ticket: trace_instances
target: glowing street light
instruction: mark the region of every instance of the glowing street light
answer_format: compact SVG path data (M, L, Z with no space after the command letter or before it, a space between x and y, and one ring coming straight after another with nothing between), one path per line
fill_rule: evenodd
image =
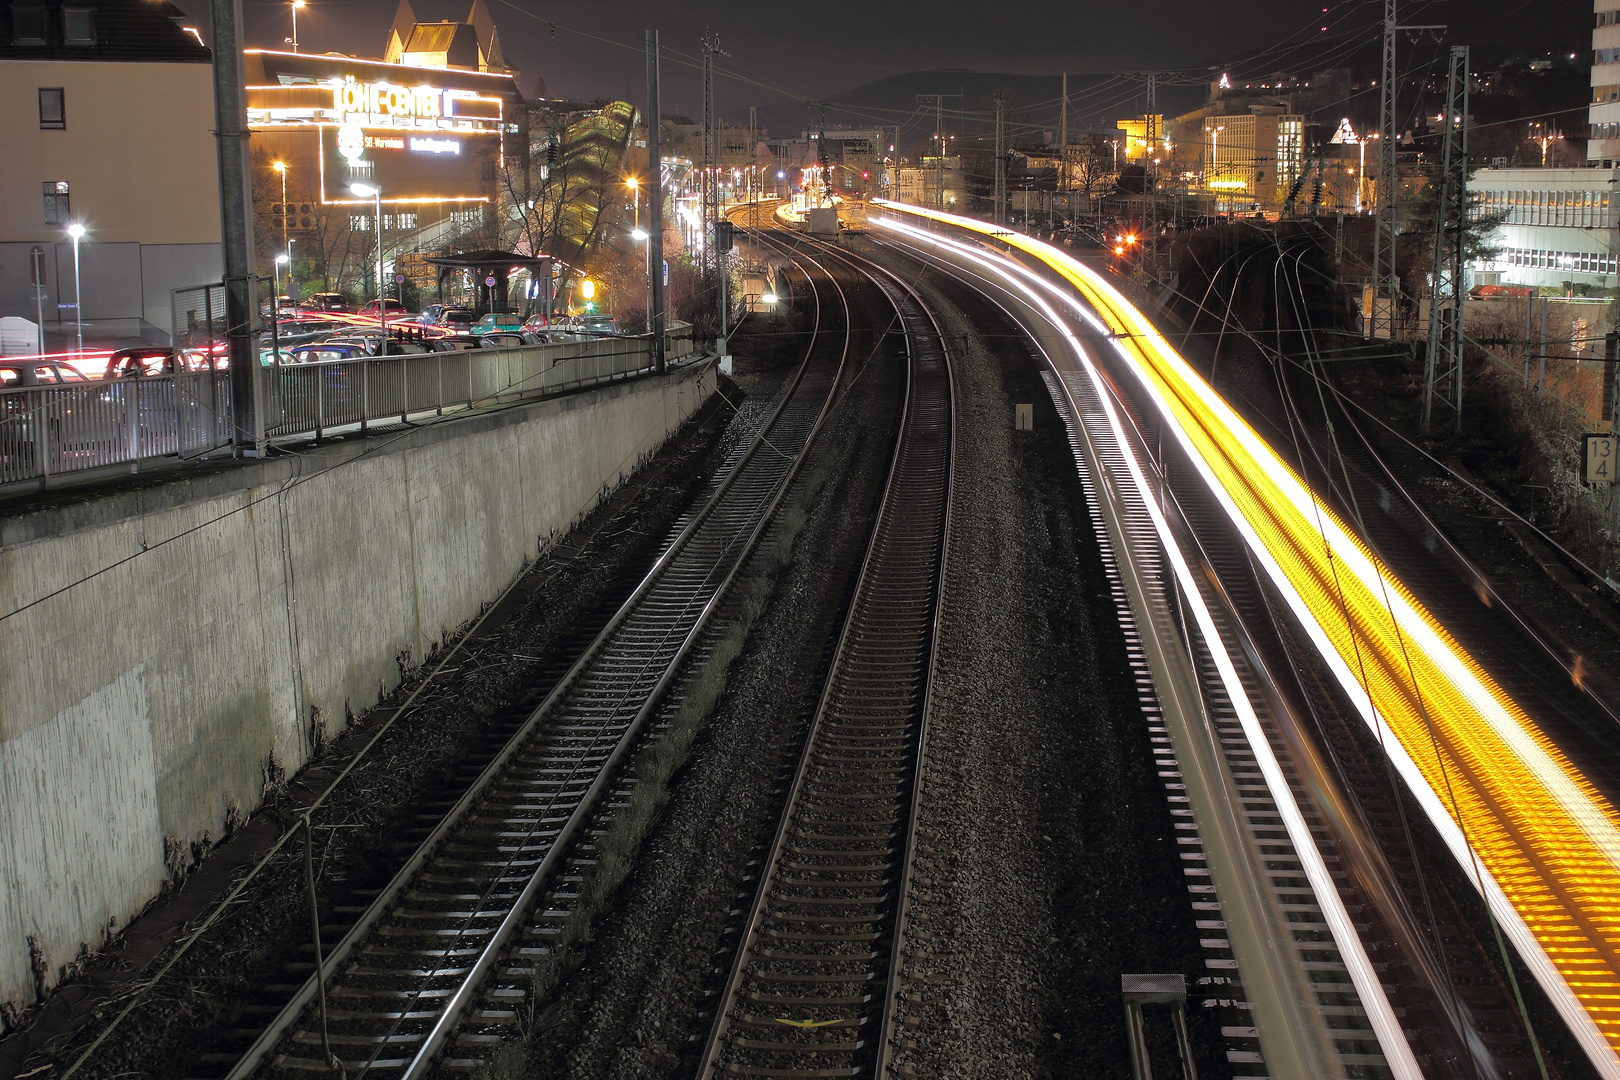
M386 313L382 242L381 190L380 185L358 182L350 183L350 192L361 198L374 198L375 214L374 224L376 239L377 292L379 327L383 333L379 353L385 355L387 351Z
M297 14L298 10L306 6L307 0L291 0L290 4L292 21L292 35L291 42L294 53L298 52L297 29Z
M280 174L281 190L281 215L283 226L283 249L288 250L288 219L286 194L287 164L282 161L275 161L271 167Z
M66 230L73 243L76 327L77 350L81 355L83 351L82 318L82 298L80 288L80 257L79 253L80 241L87 232L81 222L72 222Z
M281 287L279 281L281 266L290 262L289 253L277 254L274 260L275 284L275 294L272 299L272 319L279 313L279 301L281 294Z

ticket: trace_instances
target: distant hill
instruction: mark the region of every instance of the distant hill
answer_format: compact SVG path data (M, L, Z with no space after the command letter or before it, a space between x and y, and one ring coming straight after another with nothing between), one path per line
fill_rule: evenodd
M890 76L832 96L825 105L826 127L899 126L900 145L905 149L932 136L935 123L933 107L917 103L918 95L946 94L944 129L974 142L993 137L994 96L999 90L1006 98L1008 131L1019 142L1040 142L1046 130L1056 132L1059 124L1060 77L945 69ZM1111 130L1115 119L1138 114L1145 108L1145 86L1106 77L1070 75L1070 132L1090 129ZM821 102L772 104L758 108L759 123L775 137L790 137L816 128L824 121ZM1171 114L1195 107L1203 100L1203 88L1182 86L1160 90L1160 110ZM726 113L727 123L747 123L747 111Z

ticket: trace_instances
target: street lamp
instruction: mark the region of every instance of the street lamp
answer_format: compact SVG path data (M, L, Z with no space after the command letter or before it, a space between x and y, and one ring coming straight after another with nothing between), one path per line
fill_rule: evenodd
M80 241L86 231L82 223L74 222L68 226L67 231L72 240L73 245L77 350L80 355L83 351L82 318L82 299L80 289L80 260L79 251Z
M633 193L634 211L634 225L631 235L636 242L642 243L648 240L650 234L641 228L639 224L639 181L636 176L626 177L626 183ZM650 327L650 310L651 250L649 244L644 251L643 287L644 295L644 315Z
M291 40L294 53L298 52L297 29L297 14L298 10L306 6L307 0L291 0L292 34Z
M285 162L277 161L271 166L280 174L281 190L281 216L283 224L283 249L288 251L288 218L286 192L287 166Z
M382 334L379 354L384 356L387 352L386 307L385 303L382 240L381 190L380 185L357 182L349 184L351 193L362 198L373 198L375 209L374 225L376 238L377 294L379 324Z
M272 316L273 320L279 313L279 301L281 294L281 287L279 283L279 278L281 266L290 262L289 253L283 253L276 256L274 260L275 286L275 293L272 299Z

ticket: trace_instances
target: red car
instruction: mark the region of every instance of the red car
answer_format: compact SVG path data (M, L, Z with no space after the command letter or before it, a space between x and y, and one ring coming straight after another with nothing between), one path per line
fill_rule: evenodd
M385 319L391 320L403 317L410 314L404 305L395 299L387 298L381 302L385 307ZM357 313L362 317L368 317L375 320L379 312L379 301L373 300L365 304Z

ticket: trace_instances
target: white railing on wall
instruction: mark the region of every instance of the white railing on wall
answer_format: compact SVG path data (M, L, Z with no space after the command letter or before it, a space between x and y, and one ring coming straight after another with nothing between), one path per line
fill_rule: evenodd
M266 437L271 442L329 435L540 398L651 372L651 337L605 337L543 345L410 354L260 368ZM95 471L188 456L231 444L231 397L228 371L207 371L0 390L0 494L42 486ZM691 358L696 351L685 324L675 324L666 334L666 358L673 363Z

